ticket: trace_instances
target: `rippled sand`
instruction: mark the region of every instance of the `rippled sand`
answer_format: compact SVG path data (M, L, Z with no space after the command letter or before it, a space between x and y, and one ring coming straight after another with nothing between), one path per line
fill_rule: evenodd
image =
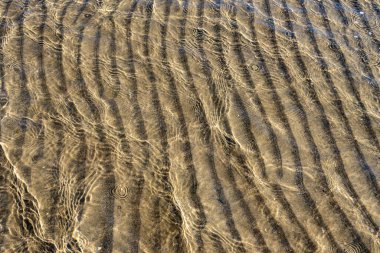
M97 252L143 253L222 252L380 252L380 143L380 1L373 0L109 0L1 0L0 5L0 115L1 119L0 182L0 253Z

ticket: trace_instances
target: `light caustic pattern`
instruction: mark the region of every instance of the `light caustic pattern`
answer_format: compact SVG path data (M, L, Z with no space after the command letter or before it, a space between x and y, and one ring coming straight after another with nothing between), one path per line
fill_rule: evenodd
M0 114L1 118L0 199L0 252L106 252L348 252L380 252L380 143L380 53L380 2L375 0L105 0L4 0L0 2Z

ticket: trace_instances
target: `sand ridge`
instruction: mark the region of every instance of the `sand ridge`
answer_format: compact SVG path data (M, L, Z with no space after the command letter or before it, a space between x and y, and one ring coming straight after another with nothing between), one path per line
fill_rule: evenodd
M0 252L325 252L378 252L380 248L380 189L379 97L380 5L377 1L325 0L227 0L223 1L195 0L8 0L0 2L0 118Z

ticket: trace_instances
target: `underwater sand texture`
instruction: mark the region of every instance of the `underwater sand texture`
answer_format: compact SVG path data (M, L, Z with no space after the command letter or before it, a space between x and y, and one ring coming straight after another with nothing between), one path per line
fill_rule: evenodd
M380 252L380 143L380 2L376 0L37 0L1 0L0 5L0 115L1 119L0 184L0 252L9 253L93 252L112 253L140 253L321 252Z

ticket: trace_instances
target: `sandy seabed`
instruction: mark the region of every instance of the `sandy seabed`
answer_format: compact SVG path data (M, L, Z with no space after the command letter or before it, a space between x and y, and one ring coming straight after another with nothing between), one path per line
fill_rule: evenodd
M0 135L0 253L59 253L81 252L124 253L283 252L380 252L380 86L380 2L375 0L56 0L1 0L0 5Z

